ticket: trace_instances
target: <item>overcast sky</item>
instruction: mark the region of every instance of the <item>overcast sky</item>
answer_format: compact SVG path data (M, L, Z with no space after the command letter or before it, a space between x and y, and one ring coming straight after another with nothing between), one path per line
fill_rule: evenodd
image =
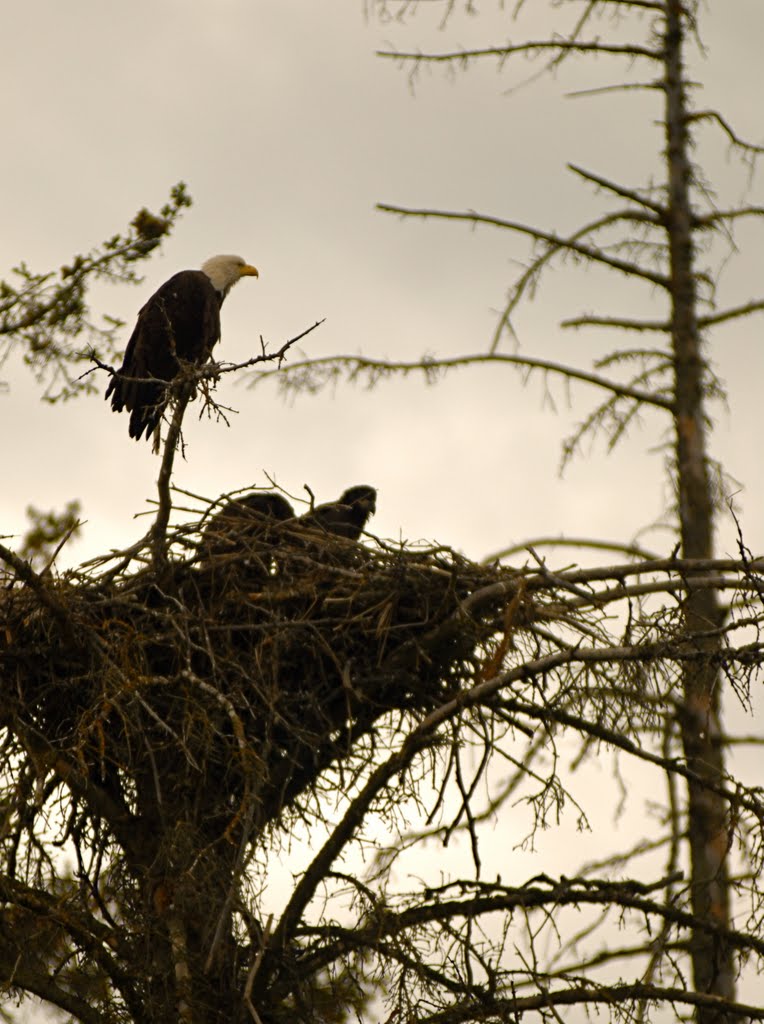
M424 68L413 83L407 71L373 54L379 47L436 50L517 40L524 34L498 2L481 2L478 18L458 12L440 29L441 4L427 3L401 22L365 16L363 4L296 0L135 0L121 4L92 0L18 0L4 5L0 49L4 137L0 176L0 274L22 259L36 270L53 269L123 228L141 206L159 209L175 181L185 180L195 203L146 270L142 286L98 289L96 308L126 319L125 342L141 303L170 275L218 253L239 253L259 268L261 278L241 281L224 304L221 358L239 362L259 351L260 337L273 349L320 318L327 321L305 341L308 354L361 353L402 359L485 350L509 284L528 248L507 233L432 221L406 221L375 211L376 201L486 212L564 232L613 205L565 172L569 160L634 187L661 178L658 94L563 99L564 92L620 80L616 63L575 61L568 70L515 92L508 88L536 68L524 62L516 72L489 62L464 74ZM369 392L348 386L286 405L270 385L254 392L228 378L218 391L221 401L238 409L229 426L186 418L187 460L176 469L176 484L208 497L273 478L295 495L308 483L319 500L333 499L349 484L367 481L380 489L373 530L384 537L439 540L476 557L541 534L629 539L661 517L672 495L664 470L666 425L649 415L613 455L595 443L559 478L560 441L602 396L595 388L533 377L526 386L515 371L476 368L454 374L432 389L413 377ZM100 395L48 406L18 360L2 368L10 390L0 395L4 466L0 502L0 533L23 533L27 504L51 509L79 497L87 525L62 562L69 565L136 540L148 524L134 518L154 495L158 462L149 445L129 439L127 417L112 414ZM764 317L721 329L712 337L715 366L729 389L729 409L716 409L712 453L726 462L749 547L764 550L761 408ZM557 321L582 311L659 317L656 295L608 275L574 273L563 267L551 275L516 321L521 352L590 368L592 360L624 342L618 335L560 332ZM693 74L707 86L695 104L721 108L743 136L764 143L761 109L764 2L731 0L702 8L705 59L693 58ZM762 295L761 234L746 226L736 233L742 254L724 269L719 298L733 304ZM703 130L696 153L723 208L743 196L746 179L715 130ZM660 552L672 549L674 538L654 530L643 541ZM734 530L727 520L720 531L719 552L734 551ZM531 37L550 32L549 20L529 27ZM764 206L761 177L748 195ZM564 551L551 556L561 564L575 557Z
M0 54L6 104L0 248L5 269L24 258L34 269L53 268L123 227L143 204L158 209L175 181L185 180L195 201L137 288L100 289L96 307L132 322L141 303L167 276L219 252L238 252L259 267L262 276L239 283L224 306L221 357L240 361L257 351L260 335L273 348L323 316L327 322L305 342L308 354L357 353L404 358L484 349L525 244L504 232L433 222L405 222L374 210L376 201L477 210L567 231L606 203L564 171L568 160L635 185L655 169L661 142L653 100L633 95L595 99L563 99L565 91L617 79L617 65L576 63L569 72L511 93L508 87L535 68L524 62L515 73L489 62L465 74L424 68L413 84L407 71L374 55L376 48L443 49L519 38L522 32L498 3L484 3L479 18L457 12L442 30L437 23L442 4L425 4L403 22L367 17L361 4L247 0L134 0L128 5L82 0L7 5ZM187 422L188 458L175 475L177 484L209 497L273 476L293 494L306 483L325 501L356 481L375 484L381 493L374 530L389 537L438 538L476 557L539 533L601 535L626 539L660 516L668 495L660 455L646 452L662 440L662 424L648 420L614 456L596 444L559 479L560 440L601 396L594 388L551 383L551 403L538 376L526 388L514 370L470 369L429 390L416 378L369 392L348 387L285 405L273 386L253 392L227 378L220 399L238 409L231 426ZM27 503L49 508L79 497L88 525L65 561L74 562L135 539L146 523L132 521L153 495L158 463L148 446L128 439L126 417L114 415L99 395L50 408L18 362L4 368L11 392L0 397L5 463L0 508L4 533L22 532ZM758 396L762 365L762 318L744 327L719 330L713 355L731 393L731 413L719 410L714 449L745 488L739 497L752 546L764 541L757 513L762 497ZM609 277L559 270L517 320L521 352L586 365L622 339L558 331L556 321L582 310L649 312L654 295ZM698 105L722 105L743 134L762 142L760 57L764 36L764 7L759 0L739 0L705 16L706 60L696 66L709 85ZM750 298L762 281L749 247L722 280L732 299ZM705 166L738 198L745 182L722 145L709 148Z
M634 92L574 99L564 94L620 80L617 64L578 60L558 75L512 90L538 67L523 61L515 71L488 61L465 73L427 67L417 74L375 55L375 49L444 50L549 34L549 20L517 26L498 3L485 2L478 17L458 11L440 28L441 3L424 3L402 21L369 16L361 4L316 4L301 0L134 0L128 5L89 0L45 1L7 6L0 41L0 69L6 98L0 249L5 269L23 259L34 269L52 269L124 227L143 204L158 210L175 181L185 180L195 201L138 286L98 288L95 308L126 319L125 342L141 303L171 274L221 252L241 253L262 275L237 284L224 305L221 357L238 362L258 352L261 336L272 349L323 317L304 345L309 355L356 353L413 360L424 353L450 355L486 349L509 285L528 251L524 241L501 231L434 221L406 221L374 210L376 201L484 212L564 232L614 206L564 170L570 161L634 187L661 178L657 97ZM366 481L380 489L373 531L384 537L445 542L476 558L540 535L590 536L627 541L660 520L673 497L665 466L668 424L649 412L615 453L607 455L604 440L587 447L560 478L561 441L603 396L597 388L533 376L527 385L514 369L470 368L428 389L419 377L382 384L373 392L349 386L286 404L272 385L253 391L227 376L217 395L236 410L230 426L186 416L187 460L176 465L175 484L211 499L234 488L267 484L267 474L296 496L307 483L320 501L336 498L347 485ZM21 535L27 506L62 508L70 498L81 499L86 526L60 560L65 566L131 543L144 533L159 465L150 445L129 439L127 416L112 414L101 393L52 407L17 359L2 367L10 389L0 394L4 462L0 506L1 533ZM712 449L730 473L723 497L733 498L751 550L764 550L760 396L764 364L764 316L717 329L711 340L715 368L729 389L729 408L716 407ZM594 359L625 343L617 334L560 331L558 321L584 311L660 318L659 296L617 277L561 267L514 318L521 353L590 368ZM764 3L737 0L703 12L704 59L692 54L692 73L706 85L693 102L722 110L743 137L762 143L760 55L764 47ZM718 289L721 306L762 296L761 231L744 224L736 233L741 255L725 264ZM749 180L714 129L705 129L696 152L720 206L727 208L743 196ZM659 553L672 550L674 536L653 528L640 538ZM728 516L719 529L718 553L736 552L734 524ZM749 190L748 201L764 205L762 177ZM578 556L564 550L549 554L558 566Z

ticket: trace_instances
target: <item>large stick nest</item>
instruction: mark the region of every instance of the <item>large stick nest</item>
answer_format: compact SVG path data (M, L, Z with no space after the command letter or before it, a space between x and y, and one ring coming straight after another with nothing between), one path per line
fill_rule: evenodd
M152 829L150 818L171 804L173 817L196 820L208 835L233 827L245 796L256 796L258 825L272 821L318 781L322 769L347 757L355 742L390 712L424 713L474 676L478 648L495 628L496 605L477 620L463 613L462 601L476 589L497 581L497 570L477 566L447 549L413 551L377 543L374 547L282 523L264 532L244 531L233 550L213 555L197 547L197 556L114 576L68 575L6 590L2 600L3 629L0 657L8 700L4 711L47 757L64 752L84 778L93 780ZM177 537L193 538L186 527Z

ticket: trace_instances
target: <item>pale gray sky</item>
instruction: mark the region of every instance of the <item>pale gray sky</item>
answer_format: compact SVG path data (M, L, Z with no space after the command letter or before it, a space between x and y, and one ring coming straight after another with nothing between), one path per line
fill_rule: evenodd
M489 62L465 75L424 68L412 89L408 74L372 53L377 47L442 48L519 38L521 31L498 3L484 3L479 18L456 14L443 31L430 4L403 23L366 19L361 4L249 1L139 0L128 5L43 0L6 7L0 64L6 98L5 156L0 166L3 267L25 258L33 268L54 267L123 226L141 205L160 206L173 182L185 179L196 202L138 287L98 291L98 303L130 322L146 297L168 276L217 252L239 252L261 269L260 280L240 283L224 307L221 358L242 359L256 351L260 334L273 347L323 316L327 323L305 343L309 354L352 352L399 357L478 350L486 344L524 243L506 233L433 222L406 222L373 210L376 201L482 211L568 230L597 207L563 167L569 159L636 185L653 166L661 142L645 98L563 100L564 90L617 79L617 65L577 63L569 72L508 95L517 76ZM366 392L348 387L286 406L272 388L254 393L227 380L220 397L240 410L230 427L188 423L188 459L175 476L180 485L209 496L274 475L292 493L308 482L323 501L357 480L377 484L381 495L374 529L389 536L438 538L478 556L539 532L628 537L659 515L666 495L660 457L643 454L660 439L660 428L649 422L613 457L596 448L558 479L559 439L601 396L588 386L575 387L569 409L565 388L553 381L554 411L538 377L524 390L516 372L472 369L428 390L418 378ZM23 530L26 503L49 507L79 496L88 522L71 562L134 540L145 524L131 521L153 494L157 461L98 396L51 409L17 363L9 363L10 394L0 397L6 463L0 508L4 533ZM587 365L591 356L614 347L612 338L558 332L555 321L583 309L647 311L653 296L613 278L556 272L517 321L523 352ZM764 540L754 512L762 500L756 392L762 368L760 321L719 331L715 356L731 391L732 413L720 415L715 447L747 489L741 499L750 536ZM708 14L704 38L710 55L699 71L711 84L703 103L724 105L743 134L761 141L759 59L764 36L764 6L757 0L738 0ZM731 297L744 299L756 291L760 267L749 257L744 280L737 263L724 279ZM743 179L718 145L709 166L740 192Z
M125 342L140 304L171 274L219 252L238 252L260 268L261 277L240 283L225 302L220 359L242 360L258 351L260 335L274 348L321 317L327 322L305 342L308 354L358 353L403 359L484 349L525 244L505 233L436 222L403 222L373 210L376 201L487 212L565 232L610 205L564 172L568 160L637 187L653 172L662 144L651 101L637 95L564 101L564 91L619 80L617 64L578 62L556 77L508 94L518 76L491 63L463 74L423 68L412 90L407 72L373 55L377 47L439 49L520 39L522 31L498 2L481 2L479 18L456 14L443 31L436 24L441 4L425 4L403 24L364 18L362 3L317 3L307 0L132 0L128 5L91 0L10 0L4 5L0 52L4 105L4 153L0 166L1 274L23 258L35 269L53 268L123 227L142 205L159 208L175 181L185 180L195 201L138 288L99 289L97 304L127 320ZM597 444L558 478L560 440L602 395L585 384L570 389L535 376L526 388L513 370L469 369L429 390L415 377L370 392L348 386L286 406L272 387L253 392L226 379L219 398L239 411L229 427L187 417L188 459L176 470L176 484L212 498L229 489L266 482L266 471L295 494L308 482L320 500L332 499L351 483L370 482L380 490L373 530L383 536L437 539L477 557L540 533L630 538L660 515L669 497L660 445L664 426L650 416L612 456ZM100 395L51 408L17 360L3 367L11 391L0 396L4 461L0 533L22 533L26 504L57 508L79 497L88 524L64 565L128 544L144 533L147 523L133 519L153 496L158 463L149 445L128 438L126 417L112 414ZM764 362L764 317L716 333L712 355L730 393L730 411L717 410L713 450L743 487L736 497L750 548L764 550L760 396ZM620 337L559 332L555 323L582 310L659 316L654 295L612 277L562 270L552 274L516 322L522 352L590 367L592 358L622 344ZM697 105L723 108L743 136L764 143L761 113L764 2L729 0L703 9L707 59L694 67L708 87ZM746 225L736 235L743 254L722 275L722 298L733 304L762 294L761 235ZM704 130L698 155L725 207L742 195L746 181L715 130ZM734 552L734 531L725 523L718 550ZM668 551L673 541L653 532L644 543ZM518 878L533 864L518 853L514 862ZM764 206L761 177L749 197ZM513 833L499 851L504 859L519 836ZM542 21L529 34L550 31ZM608 772L608 762L587 769Z

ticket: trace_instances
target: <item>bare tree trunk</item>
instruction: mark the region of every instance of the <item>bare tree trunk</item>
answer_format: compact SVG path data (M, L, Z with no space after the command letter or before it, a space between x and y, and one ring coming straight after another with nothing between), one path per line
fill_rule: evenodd
M682 48L685 29L681 0L669 0L666 7L665 66L667 164L669 177L668 228L670 250L673 354L674 358L677 491L683 557L694 559L711 558L713 553L713 506L706 451L703 399L704 368L696 314L697 301L690 196L691 168ZM687 634L690 639L689 656L683 674L684 706L681 718L682 740L688 766L700 779L689 783L689 830L692 908L698 917L729 927L728 826L724 801L701 782L721 783L724 772L724 753L720 738L720 682L716 658L722 614L714 589L690 590L685 609ZM691 947L695 990L734 1000L734 967L731 949L711 933L698 931L693 937ZM728 1019L726 1012L700 1007L696 1013L699 1024L717 1024Z

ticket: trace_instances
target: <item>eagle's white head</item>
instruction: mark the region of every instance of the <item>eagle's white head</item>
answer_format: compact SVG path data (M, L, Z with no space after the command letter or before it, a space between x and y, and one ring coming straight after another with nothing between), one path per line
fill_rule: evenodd
M205 261L201 268L210 280L215 290L225 297L232 286L243 277L248 276L259 277L258 272L256 268L245 261L242 257L233 255L217 255Z

